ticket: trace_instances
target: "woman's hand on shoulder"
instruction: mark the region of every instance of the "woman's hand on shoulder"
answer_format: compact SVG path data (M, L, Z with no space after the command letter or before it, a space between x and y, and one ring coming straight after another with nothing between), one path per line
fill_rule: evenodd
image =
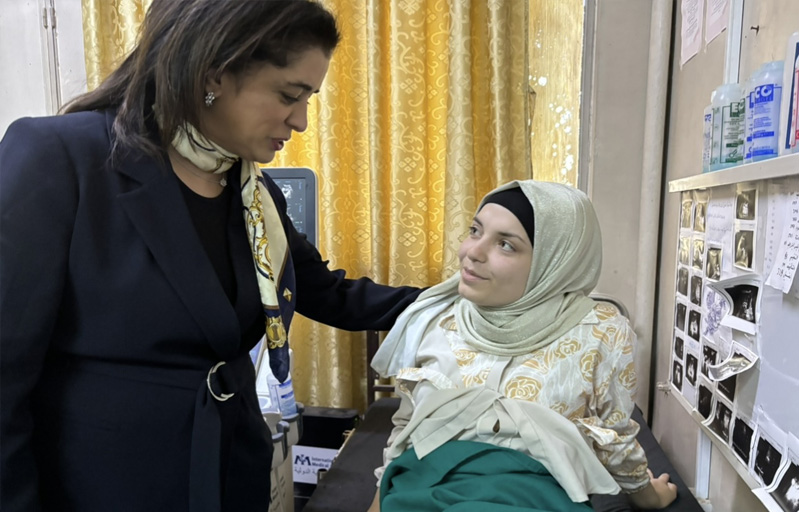
M629 495L630 500L635 508L647 510L650 509L662 509L670 505L677 498L677 486L669 481L669 475L665 472L658 477L656 479L649 468L647 471L650 479L649 484L639 491Z

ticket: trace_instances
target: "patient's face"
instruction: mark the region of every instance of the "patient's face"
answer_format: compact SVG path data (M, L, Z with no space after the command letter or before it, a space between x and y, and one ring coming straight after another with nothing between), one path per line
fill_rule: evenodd
M518 300L524 294L531 268L533 253L532 244L523 226L516 216L504 207L493 203L488 203L478 213L473 222L468 236L462 243L458 253L461 266L460 281L458 289L461 296L480 306L503 306Z

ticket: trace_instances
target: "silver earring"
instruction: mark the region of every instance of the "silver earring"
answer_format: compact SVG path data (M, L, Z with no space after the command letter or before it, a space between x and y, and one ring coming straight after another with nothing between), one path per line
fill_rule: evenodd
M216 98L215 99L215 95L213 91L210 91L206 93L205 98L205 103L206 107L211 107Z

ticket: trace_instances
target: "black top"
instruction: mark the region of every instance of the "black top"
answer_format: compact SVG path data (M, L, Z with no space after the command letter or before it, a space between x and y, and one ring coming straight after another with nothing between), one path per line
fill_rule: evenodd
M229 300L233 303L236 293L236 283L228 246L227 229L231 192L229 187L224 187L222 192L218 197L208 198L195 193L179 179L183 196L194 226L207 255L224 290Z

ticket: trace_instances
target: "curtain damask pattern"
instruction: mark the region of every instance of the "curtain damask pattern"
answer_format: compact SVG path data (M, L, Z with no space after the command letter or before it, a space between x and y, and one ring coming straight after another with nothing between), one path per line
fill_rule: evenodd
M366 275L384 284L427 286L438 283L457 269L456 249L468 228L478 199L505 180L531 178L529 132L527 42L528 22L527 3L514 0L322 0L336 15L343 37L320 93L310 101L308 131L295 135L269 167L309 167L319 174L319 248L334 268L345 268L351 277ZM291 328L291 342L294 352L293 382L298 400L311 405L362 408L365 404L365 345L363 333L346 333L297 317ZM105 53L124 54L115 37L104 33L121 31L102 22L85 27L105 35L87 35L87 60L110 62ZM85 13L106 0L83 0ZM103 77L111 70L103 68L90 72ZM106 41L90 47L88 41Z
M82 13L84 32L85 60L87 76L87 85L89 90L96 88L109 73L116 67L133 48L138 36L138 32L146 11L153 0L82 0Z
M583 38L584 0L530 1L530 36L528 40L530 56L530 87L534 93L535 113L532 120L532 161L536 180L551 181L577 186L578 178Z

